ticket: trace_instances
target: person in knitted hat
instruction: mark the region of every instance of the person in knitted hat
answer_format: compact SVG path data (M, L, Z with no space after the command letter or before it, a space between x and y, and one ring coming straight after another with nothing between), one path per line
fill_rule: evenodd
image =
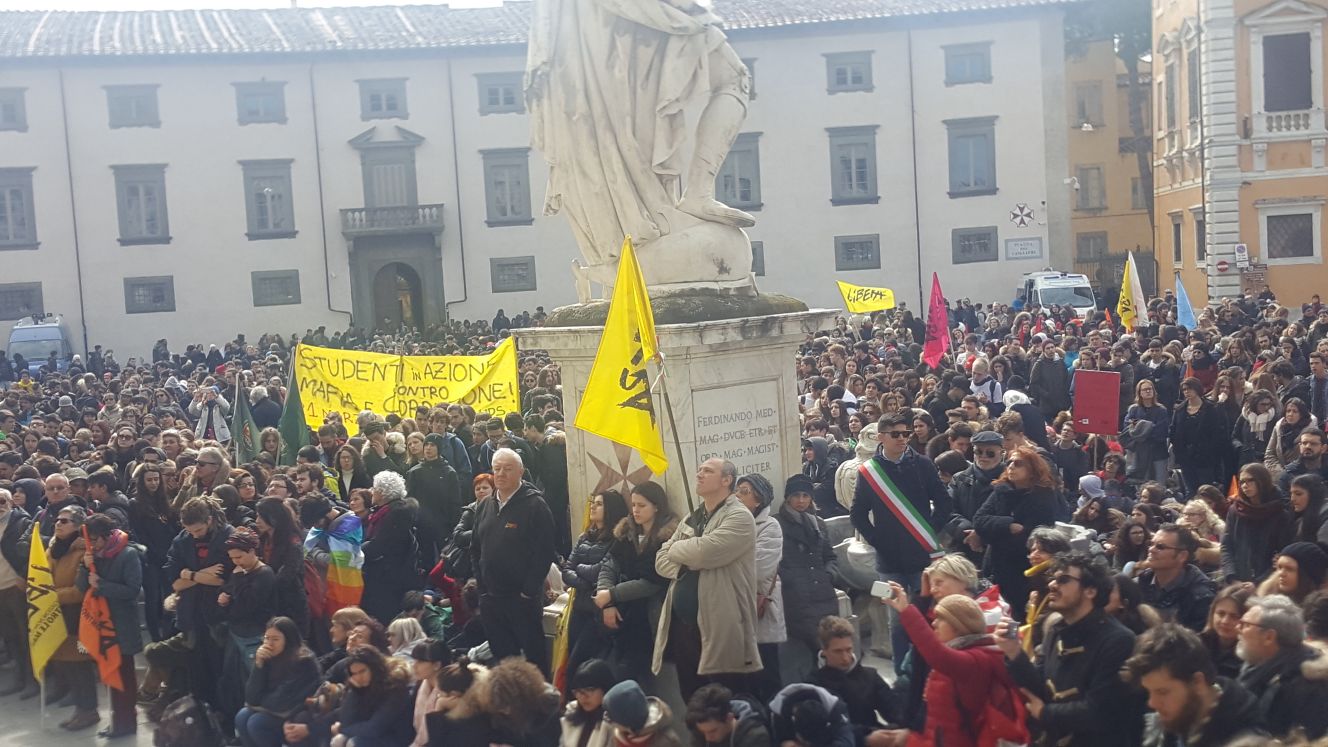
M839 614L833 582L837 566L825 521L817 515L813 501L812 479L800 474L791 476L786 483L784 501L775 516L782 533L783 547L780 563L780 582L788 641L800 643L807 652L796 652L812 662L821 648L817 631L820 620L827 615Z
M657 697L646 695L635 680L626 680L613 686L604 696L603 705L606 717L613 725L613 744L619 747L682 747L670 729L671 712L668 706Z
M561 721L562 744L575 745L597 746L610 744L612 725L604 719L604 700L606 692L613 687L617 679L611 666L602 659L590 659L581 664L570 678L570 684L574 699L568 703Z
M422 567L431 568L439 556L442 539L449 536L458 523L464 503L458 473L442 455L446 441L442 434L431 433L425 436L421 462L414 465L406 474L407 495L419 501L417 532L419 557Z
M1321 588L1328 573L1328 554L1314 542L1296 542L1288 545L1281 550L1275 561L1274 572L1259 586L1259 595L1274 593L1285 594L1299 605L1308 594Z
M780 687L778 645L787 640L784 606L779 570L783 553L783 534L779 523L772 514L770 506L774 496L774 489L769 480L759 474L747 474L737 480L735 492L738 498L753 514L756 527L757 642L763 667L755 692L763 701L773 696Z

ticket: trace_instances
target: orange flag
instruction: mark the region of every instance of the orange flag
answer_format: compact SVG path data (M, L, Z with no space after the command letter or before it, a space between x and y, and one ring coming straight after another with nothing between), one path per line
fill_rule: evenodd
M1227 495L1227 498L1231 501L1236 501L1240 496L1238 481L1238 476L1233 476L1230 483Z
M103 597L94 594L94 589L88 588L82 606L78 639L81 646L97 662L101 680L110 687L123 692L124 684L120 675L121 653L107 600ZM86 547L91 547L91 541L84 526L83 533Z

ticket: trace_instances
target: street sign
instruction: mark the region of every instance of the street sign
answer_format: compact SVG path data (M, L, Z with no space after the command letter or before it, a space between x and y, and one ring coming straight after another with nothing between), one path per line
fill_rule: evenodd
M1016 226L1022 228L1026 228L1033 222L1034 216L1033 210L1024 203L1018 203L1009 215L1009 220Z
M1250 265L1249 253L1247 245L1242 243L1234 246L1235 259L1237 267L1241 269L1247 269Z
M1216 264L1216 269L1219 273L1223 273L1227 272L1230 268L1230 264L1225 260L1219 260Z

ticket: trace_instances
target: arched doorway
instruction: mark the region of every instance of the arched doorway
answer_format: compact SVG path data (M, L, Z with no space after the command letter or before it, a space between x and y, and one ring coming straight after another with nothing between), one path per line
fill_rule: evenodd
M373 326L380 329L394 331L403 326L420 326L423 300L420 277L412 267L404 263L394 262L384 266L376 274L373 285L373 305L374 313Z

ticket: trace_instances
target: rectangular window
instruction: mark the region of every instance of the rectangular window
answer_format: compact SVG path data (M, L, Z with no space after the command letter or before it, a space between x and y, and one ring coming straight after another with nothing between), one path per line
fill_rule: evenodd
M1108 234L1103 231L1076 234L1076 259L1080 261L1088 261L1104 258L1108 253Z
M407 78L391 78L389 79L370 79L358 80L362 120L385 119L399 118L404 119L408 117L406 91Z
M402 146L379 146L361 149L362 180L366 207L372 208L379 207L411 206L418 204L418 195L415 159L415 148L412 143Z
M251 240L294 237L297 233L294 226L292 198L291 159L265 159L240 161L243 172L247 221L247 237Z
M855 91L873 91L871 51L833 53L825 55L827 67L827 90L830 94Z
M1100 81L1079 83L1074 86L1075 108L1075 114L1073 126L1079 127L1085 124L1100 126L1104 125L1104 119L1102 93L1102 85Z
M283 123L287 121L285 108L284 93L285 82L273 82L263 81L234 83L236 93L237 119L239 125L262 123Z
M861 127L828 128L830 147L832 186L831 202L835 205L873 203L879 202L876 162L876 125Z
M880 250L880 239L878 233L869 235L858 235L838 236L834 237L836 271L848 271L874 269L880 269L881 265Z
M150 276L148 277L128 277L124 279L125 303L126 313L131 314L175 311L175 298L172 276Z
M523 96L523 74L519 72L502 72L477 74L480 115L507 113L521 113L525 111Z
M301 301L299 270L264 271L251 271L253 306L299 305Z
M530 195L528 165L529 148L514 148L480 151L483 158L486 190L487 222L488 226L527 225L533 223Z
M1104 210L1107 206L1103 166L1078 166L1076 170L1077 189L1076 196L1076 210Z
M160 127L160 122L157 93L158 86L153 84L146 85L115 85L105 86L108 104L109 126L113 128L136 127Z
M993 262L999 260L998 232L997 227L989 227L952 229L952 263L957 265L980 262Z
M39 281L25 283L8 283L0 284L0 320L15 320L38 314L44 313L42 290L42 285Z
M170 242L164 175L165 165L133 165L129 166L112 166L115 178L121 245L152 244L164 244Z
M755 73L755 65L757 60L754 58L743 58L741 61L747 69L749 80L749 100L753 100L757 97L757 93Z
M995 194L997 190L994 129L995 117L946 120L949 164L949 196L954 197Z
M25 100L25 88L0 88L0 131L27 131Z
M754 275L761 277L766 275L763 241L751 241L752 257L752 271Z
M717 175L715 193L718 200L726 205L747 210L760 210L761 204L759 154L759 141L760 133L741 133L737 137Z
M490 258L492 293L499 293L537 290L537 283L534 256L523 256L519 257Z
M1143 193L1142 180L1138 177L1131 177L1131 210L1146 210L1148 206L1147 201L1147 196Z
M1296 214L1272 215L1266 216L1267 246L1267 260L1306 258L1315 256L1314 235L1314 215L1310 213L1294 213Z
M1200 214L1195 216L1195 231L1196 263L1203 264L1206 260L1207 249L1206 244L1206 221Z
M1199 88L1200 84L1199 51L1197 47L1188 51L1186 59L1187 77L1187 109L1189 122L1197 122L1201 115L1200 110L1201 96Z
M38 248L33 197L32 168L0 168L0 250L32 250Z
M1267 112L1296 111L1307 110L1313 107L1311 47L1311 38L1309 32L1264 36L1262 40L1263 56L1263 83L1264 95L1263 110Z
M1172 246L1173 264L1177 266L1181 265L1183 261L1182 236L1182 220L1181 216L1177 214L1172 216Z
M948 86L977 83L992 83L991 62L991 42L970 44L948 45L943 47L945 58L945 84Z
M1165 67L1165 100L1164 105L1166 130L1171 131L1177 129L1178 105L1177 98L1179 83L1179 67L1177 62L1173 61L1167 63Z

